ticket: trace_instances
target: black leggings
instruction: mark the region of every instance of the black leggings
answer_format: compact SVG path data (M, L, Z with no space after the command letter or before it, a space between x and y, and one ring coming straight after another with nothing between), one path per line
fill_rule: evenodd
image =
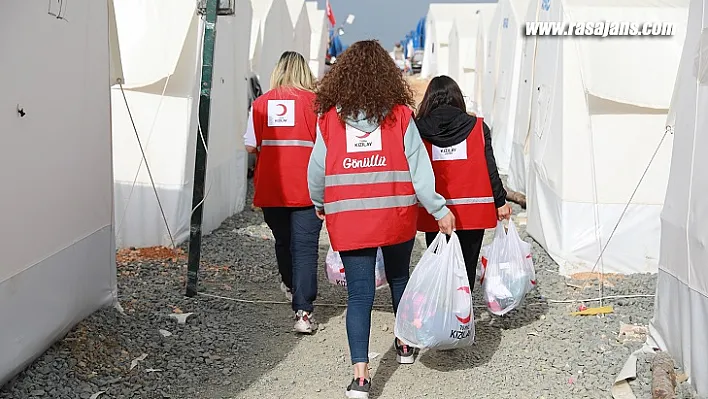
M455 232L459 239L470 285L470 289L474 288L477 267L485 230L456 230ZM427 246L431 245L438 233L431 233L425 233Z

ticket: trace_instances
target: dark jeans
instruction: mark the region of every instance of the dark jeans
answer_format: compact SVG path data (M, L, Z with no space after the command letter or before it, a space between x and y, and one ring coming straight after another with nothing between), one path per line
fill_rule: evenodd
M457 230L455 232L459 239L470 285L470 289L474 288L477 267L485 230ZM438 233L425 233L427 246L431 245Z
M376 258L378 247L358 250L340 252L346 275L348 295L348 304L346 316L346 326L352 364L364 362L368 363L371 316L375 293L375 268ZM382 248L387 280L391 291L393 310L395 314L408 281L411 255L414 244L414 239L403 243Z
M263 208L264 220L272 231L275 239L275 249L277 261L283 283L292 290L293 299L292 306L294 311L302 310L309 312L313 312L313 302L316 298L317 292L317 282L319 239L322 222L316 215L314 207L296 208L274 207Z

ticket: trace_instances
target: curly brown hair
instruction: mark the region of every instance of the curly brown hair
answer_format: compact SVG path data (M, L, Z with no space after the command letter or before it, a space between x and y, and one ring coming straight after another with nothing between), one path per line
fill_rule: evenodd
M392 58L380 44L374 40L358 41L351 45L336 61L329 72L322 78L317 87L315 105L318 112L323 114L335 106L340 108L339 116L341 120L358 117L362 111L367 119L381 123L396 105L414 106L414 95L410 87Z

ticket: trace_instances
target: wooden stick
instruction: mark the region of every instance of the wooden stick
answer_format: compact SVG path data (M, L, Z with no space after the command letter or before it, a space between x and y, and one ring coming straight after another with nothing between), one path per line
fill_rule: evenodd
M652 399L675 399L676 397L675 389L677 384L675 371L674 368L674 362L670 355L665 352L658 352L651 362L652 376Z

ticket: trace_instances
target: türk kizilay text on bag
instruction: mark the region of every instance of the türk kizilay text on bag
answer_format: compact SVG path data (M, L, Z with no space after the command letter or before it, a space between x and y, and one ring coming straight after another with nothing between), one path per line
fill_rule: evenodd
M395 335L409 346L418 348L439 349L453 349L472 345L475 337L474 318L469 283L458 237L453 233L448 241L441 232L426 251L413 271L400 303L396 316Z

